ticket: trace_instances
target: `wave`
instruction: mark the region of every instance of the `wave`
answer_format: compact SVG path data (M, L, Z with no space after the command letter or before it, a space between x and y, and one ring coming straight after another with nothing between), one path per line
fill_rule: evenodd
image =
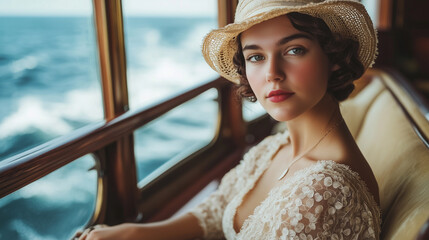
M10 69L13 73L17 73L28 69L33 69L37 67L39 62L37 57L33 56L29 55L31 56L25 56L25 57L18 60L14 61L10 64Z
M99 91L96 89L80 89L68 92L64 97L64 102L48 102L40 97L29 96L23 97L18 101L18 105L15 112L3 119L0 123L0 139L26 133L32 129L37 129L49 135L56 136L65 134L70 132L75 128L70 124L70 120L81 122L91 122L102 119L101 98Z

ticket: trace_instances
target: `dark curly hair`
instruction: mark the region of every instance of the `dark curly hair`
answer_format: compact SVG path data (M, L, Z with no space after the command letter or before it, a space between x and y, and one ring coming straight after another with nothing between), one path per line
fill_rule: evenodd
M327 91L338 101L342 101L346 99L354 89L353 81L362 76L364 72L364 67L358 57L359 42L333 34L329 28L323 20L306 14L293 12L286 14L295 28L300 31L308 33L316 39L332 64L337 64L340 69L333 71L328 82ZM246 98L252 102L256 102L256 97L249 85L246 75L245 62L242 50L240 35L236 38L238 49L233 58L233 62L240 77L240 82L237 86L236 91L239 97Z

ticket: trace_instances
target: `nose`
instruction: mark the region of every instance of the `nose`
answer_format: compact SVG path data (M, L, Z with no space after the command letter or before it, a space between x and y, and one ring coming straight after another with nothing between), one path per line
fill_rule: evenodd
M266 77L266 81L283 81L285 78L285 74L282 68L281 63L281 59L278 57L273 57L268 61L267 66Z

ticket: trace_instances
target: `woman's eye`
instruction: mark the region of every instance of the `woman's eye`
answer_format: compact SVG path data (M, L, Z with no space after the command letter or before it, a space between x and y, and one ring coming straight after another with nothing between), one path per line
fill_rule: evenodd
M247 60L251 62L256 62L264 60L264 57L260 55L254 55L247 58Z
M296 55L302 55L307 51L303 48L299 47L295 48L294 48L288 51L287 54Z

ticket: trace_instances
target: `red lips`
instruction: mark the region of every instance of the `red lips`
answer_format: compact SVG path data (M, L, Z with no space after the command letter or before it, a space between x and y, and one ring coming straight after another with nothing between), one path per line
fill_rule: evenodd
M294 94L293 92L289 92L281 90L274 90L270 92L267 97L270 101L276 103L284 101L290 97Z

